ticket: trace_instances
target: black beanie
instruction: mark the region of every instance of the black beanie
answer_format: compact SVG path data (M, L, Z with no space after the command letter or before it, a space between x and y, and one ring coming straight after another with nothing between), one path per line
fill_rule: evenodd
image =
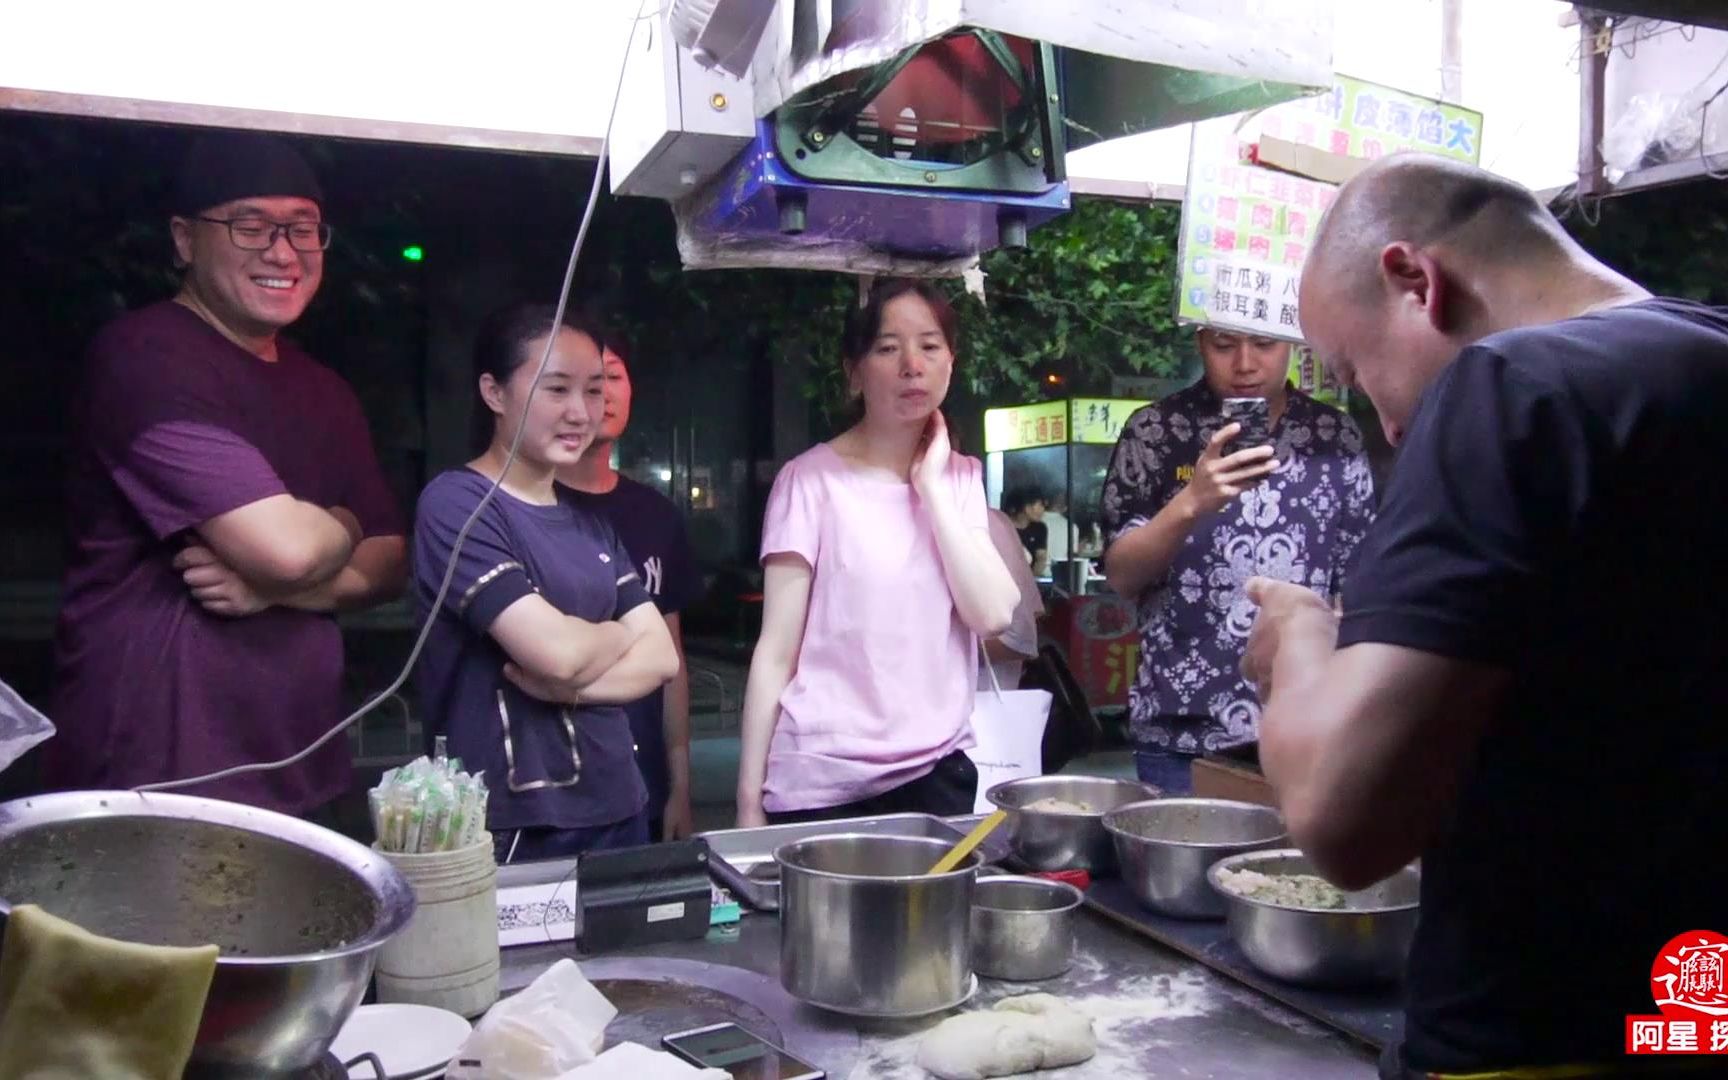
M171 213L190 218L232 200L256 197L289 196L305 198L322 205L323 195L315 175L304 158L289 143L275 136L252 132L214 132L201 135L195 140L182 163L173 188Z

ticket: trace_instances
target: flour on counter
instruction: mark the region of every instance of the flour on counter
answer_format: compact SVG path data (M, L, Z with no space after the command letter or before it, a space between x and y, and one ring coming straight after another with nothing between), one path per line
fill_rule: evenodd
M996 1000L1046 989L1092 1019L1099 1047L1092 1061L1054 1073L1063 1080L1114 1080L1119 1077L1157 1075L1153 1068L1164 1056L1161 1050L1173 1046L1175 1031L1165 1030L1172 1022L1205 1015L1219 1004L1216 980L1195 968L1172 974L1149 974L1113 979L1100 959L1088 953L1077 953L1069 974L1051 984L1011 984L988 982L972 1008L990 1008ZM915 1031L865 1048L864 1055L846 1080L927 1080L928 1076L915 1062L922 1037L941 1020L939 1016Z

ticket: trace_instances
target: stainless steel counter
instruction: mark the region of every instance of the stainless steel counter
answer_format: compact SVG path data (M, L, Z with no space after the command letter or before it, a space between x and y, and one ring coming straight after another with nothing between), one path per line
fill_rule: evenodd
M1066 1080L1176 1076L1198 1080L1257 1078L1348 1080L1376 1075L1370 1052L1204 967L1083 912L1077 931L1074 965L1064 977L1044 984L1010 984L984 980L970 1008L1022 993L1051 991L1092 1015L1099 1038L1099 1055L1086 1065L1052 1074ZM653 946L581 959L585 970L622 1008L611 1035L652 1045L676 1026L692 1027L732 1017L825 1068L832 1080L922 1080L927 1075L913 1063L919 1038L942 1018L914 1022L861 1022L801 1005L778 989L779 927L774 914L747 914L737 929L712 931L706 940ZM522 988L558 958L572 954L569 948L541 944L505 950L501 983L506 994Z

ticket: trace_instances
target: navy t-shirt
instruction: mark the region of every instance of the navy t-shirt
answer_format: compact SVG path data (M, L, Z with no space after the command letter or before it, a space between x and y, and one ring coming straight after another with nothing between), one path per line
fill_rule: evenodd
M632 736L620 706L561 707L526 696L502 675L506 654L487 631L498 615L523 596L536 591L562 613L591 622L614 621L649 600L611 525L564 499L550 506L526 503L499 489L463 541L453 579L415 671L428 745L436 734L448 735L448 750L470 770L482 769L490 792L488 826L494 830L530 827L581 828L620 822L642 811L647 795L632 758ZM491 483L471 468L441 473L422 493L417 510L412 560L414 597L422 619L431 610L458 532Z
M684 521L672 501L653 489L621 474L613 491L599 494L571 490L567 493L580 507L600 514L612 524L632 560L642 584L663 615L678 614L700 598L703 586L690 546ZM635 739L637 760L648 790L650 816L660 815L669 795L670 781L667 767L664 728L664 688L624 707Z
M1406 1061L1413 1068L1445 1072L1622 1059L1627 1014L1654 1014L1651 966L1668 940L1687 931L1728 928L1728 879L1720 844L1728 813L1728 628L1721 605L1728 594L1728 473L1723 451L1728 415L1728 310L1659 298L1554 324L1499 333L1462 352L1423 396L1395 465L1385 501L1346 590L1339 645L1382 642L1491 665L1511 673L1511 686L1460 786L1454 816L1423 854L1422 913L1409 965Z

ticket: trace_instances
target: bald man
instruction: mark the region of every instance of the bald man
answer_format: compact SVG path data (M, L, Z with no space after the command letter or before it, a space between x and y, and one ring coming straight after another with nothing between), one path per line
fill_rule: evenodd
M1347 184L1320 229L1302 278L1301 325L1326 362L1370 396L1399 452L1382 508L1345 592L1341 619L1309 590L1256 579L1249 587L1262 606L1243 667L1263 699L1261 759L1297 841L1332 882L1358 889L1422 858L1422 917L1408 965L1406 1038L1382 1065L1384 1076L1474 1073L1580 1064L1599 1070L1542 1075L1638 1075L1646 1058L1626 1058L1627 1015L1654 1015L1651 967L1677 934L1728 930L1728 884L1720 842L1728 815L1728 634L1723 617L1728 561L1716 549L1728 527L1728 484L1721 456L1728 406L1728 311L1654 296L1585 253L1526 189L1476 169L1419 155L1383 160ZM1698 1043L1709 1048L1712 1015L1696 1014Z

